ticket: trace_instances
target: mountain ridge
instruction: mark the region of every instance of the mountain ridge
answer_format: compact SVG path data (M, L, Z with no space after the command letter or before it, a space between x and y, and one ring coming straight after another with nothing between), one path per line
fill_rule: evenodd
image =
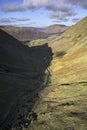
M23 56L25 54L23 53L22 53L22 57L20 57L24 59L20 62L23 66L21 73L21 79L17 78L20 77L18 75L16 72L16 76L13 81L13 79L12 74L6 81L4 76L3 75L0 77L1 81L0 80L1 83L5 81L9 87L8 80L9 80L11 84L11 86L14 85L17 90L15 83L17 84L16 85L24 88L21 90L22 94L18 91L17 91L20 95L21 98L26 97L25 95L33 94L33 90L38 87L41 80L45 82L46 78L48 82L45 87L39 92L36 95L33 99L26 102L20 110L18 115L16 115L15 120L14 120L12 125L12 129L18 129L22 128L26 130L52 130L50 129L57 130L87 130L87 17L80 21L75 25L69 28L63 33L55 38L52 39L48 44L44 44L39 46L30 47L28 51L28 55ZM2 49L4 45L4 40L9 43L9 41L4 38L1 42L0 42L2 46L0 52L4 54L2 50ZM3 69L9 76L9 68L8 71L5 65L1 70L3 73ZM27 71L31 73L26 73L25 69L23 68L27 67ZM27 85L31 86L30 88L26 88L25 85ZM8 54L6 50L6 47L5 50L6 54ZM5 93L5 89L4 91L0 91ZM10 43L11 44L12 43L12 39ZM32 71L29 70L32 68ZM32 88L33 85L35 88ZM50 75L50 79L48 79L49 77ZM23 80L26 79L27 77L27 80ZM14 44L16 44L15 41ZM6 73L5 76L7 76ZM26 67L25 65L26 62ZM16 82L15 80L16 77Z
M32 40L36 40L41 38L45 38L44 39L48 37L50 35L59 33L57 34L59 34L65 31L68 27L64 25L54 24L55 25L51 25L47 27L42 28L32 27L21 27L7 26L0 26L1 29L5 31L11 35L15 38L23 42L23 41L28 42Z
M60 24L54 24L52 25L51 25L43 29L42 31L48 34L58 34L56 33L60 34L63 33L67 28L68 30L68 26Z
M19 40L20 41L28 41L35 40L41 38L47 38L48 36L46 33L42 32L37 29L32 27L32 28L27 27L29 28L25 27L21 27L7 26L2 26L4 27L1 26L0 28L11 35L15 38Z
M61 35L57 37L48 43L49 47L51 47L54 55L50 66L51 73L51 77L49 85L43 90L40 92L38 96L39 98L36 103L33 109L33 110L37 115L37 120L34 121L36 122L32 122L29 128L29 130L36 130L36 127L38 130L42 129L43 130L47 129L48 130L52 129L55 130L86 130L87 128L87 123L86 125L87 118L84 117L87 117L87 100L86 102L87 96L87 16L75 25L69 28Z

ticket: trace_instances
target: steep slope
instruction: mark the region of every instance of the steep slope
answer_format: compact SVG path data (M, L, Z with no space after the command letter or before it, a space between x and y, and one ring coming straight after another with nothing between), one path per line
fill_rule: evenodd
M54 24L55 25L51 25L47 27L46 28L41 30L42 31L48 34L60 34L64 32L68 27L64 25Z
M49 43L50 48L51 47L54 54L51 66L50 67L51 73L51 77L50 84L43 90L39 93L38 100L35 105L33 109L37 116L37 120L33 121L28 129L31 130L42 130L87 130L87 16L75 25L71 27L60 36L50 42Z
M37 39L42 38L47 38L48 36L46 33L38 31L38 29L36 28L30 27L32 28L22 27L15 27L7 26L9 27L4 26L6 27L0 27L1 29L5 31L11 35L15 38L21 41L24 41L25 42Z
M1 130L5 128L7 130L9 125L11 125L12 121L19 110L23 106L24 102L28 101L29 99L31 102L31 98L35 96L47 83L49 78L49 76L47 76L47 81L46 79L45 83L43 78L46 76L45 71L50 64L52 57L51 49L49 48L47 44L42 45L44 46L36 47L32 47L30 48L27 46L22 45L17 39L13 38L13 37L2 30L0 30L0 130ZM32 110L28 108L29 112L30 111Z
M66 80L68 77L68 83L70 78L70 81L85 81L87 79L86 68L87 70L86 66L87 62L86 63L87 51L87 18L84 18L83 20L79 22L74 26L73 26L70 28L62 35L49 43L53 50L55 59L54 59L53 63L54 61L53 69L54 67L53 71L56 73L58 73L56 72L61 73L59 74L63 76L63 75L63 71L65 76L66 74ZM62 81L63 79L64 78L62 76ZM70 74L71 72L71 76Z

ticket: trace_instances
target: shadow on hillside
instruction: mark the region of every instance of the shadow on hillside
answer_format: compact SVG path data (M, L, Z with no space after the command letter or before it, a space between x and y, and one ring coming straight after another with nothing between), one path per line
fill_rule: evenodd
M41 46L32 47L30 48L22 44L16 39L12 37L12 36L1 30L0 31L0 130L5 129L10 129L11 124L14 119L14 118L16 114L16 120L15 127L26 126L26 124L30 125L31 120L33 120L37 118L37 115L31 111L35 103L35 98L34 98L40 91L40 90L44 89L49 82L50 76L50 72L47 68L50 66L52 58L52 51L50 47L49 48L47 43ZM26 119L26 115L30 116ZM45 74L45 72L47 69L47 74ZM18 114L18 118L17 116Z

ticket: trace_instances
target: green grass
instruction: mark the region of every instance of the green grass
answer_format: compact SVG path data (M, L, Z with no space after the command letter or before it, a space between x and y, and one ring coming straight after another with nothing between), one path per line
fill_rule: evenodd
M27 44L29 47L35 46L39 46L44 44L49 42L48 41L47 39L39 39L37 40L33 40Z
M44 129L51 130L49 129L58 130L86 130L87 128L86 121L87 123L87 101L86 103L87 96L86 91L87 93L87 83L72 83L74 84L65 85L67 84L63 85L51 84L53 86L50 86L42 91L39 96L40 96L40 102L36 104L35 108L34 106L34 110L38 115L38 119L36 124L30 125L32 126L28 129L31 130L37 128L37 130L40 130L42 127L42 130L46 130Z
M37 101L33 109L33 110L37 115L37 120L34 122L32 122L28 130L39 130L87 130L87 59L87 31L87 17L81 21L74 26L71 27L60 36L55 39L54 39L48 44L52 47L54 54L52 62L50 68L52 71L52 75L50 81L51 81L49 85L42 91L39 94L39 101Z

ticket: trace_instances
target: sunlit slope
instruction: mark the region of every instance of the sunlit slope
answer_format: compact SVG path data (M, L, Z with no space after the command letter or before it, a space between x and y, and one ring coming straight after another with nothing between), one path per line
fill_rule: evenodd
M53 72L53 75L57 76L59 80L59 82L63 82L65 83L75 81L75 82L80 81L86 81L87 79L87 17L86 17L75 25L70 28L60 36L58 37L54 40L49 43L50 47L51 46L54 53L54 60L53 60L51 68Z
M75 46L78 42L81 48L81 43L83 47L84 46L85 46L85 43L84 44L83 46L83 42L84 42L86 41L87 37L87 17L83 19L75 25L71 27L60 36L50 42L50 44L52 47L54 52L57 51L66 51L70 49L71 49L71 47Z
M75 25L70 28L60 36L50 42L49 43L49 47L50 45L54 54L51 66L50 65L51 76L50 83L44 90L39 93L39 100L35 105L33 109L33 110L37 115L37 121L31 123L29 130L56 130L87 130L87 17L86 17Z

